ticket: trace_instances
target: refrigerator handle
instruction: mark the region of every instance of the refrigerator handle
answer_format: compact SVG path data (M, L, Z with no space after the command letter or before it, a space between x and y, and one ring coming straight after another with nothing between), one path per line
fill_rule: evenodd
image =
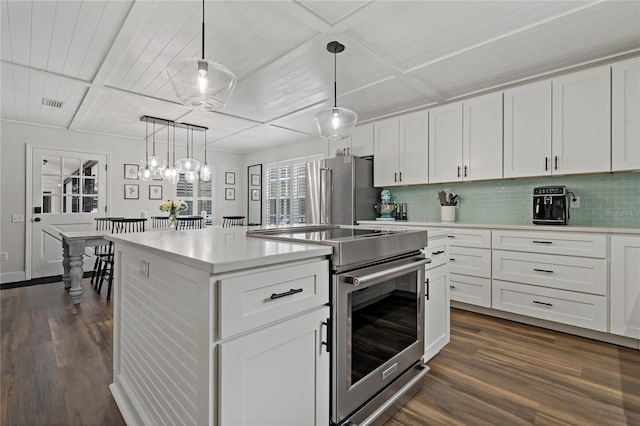
M325 223L329 224L332 223L331 213L332 211L332 205L331 201L332 197L331 195L331 191L333 187L332 182L332 170L328 167L326 170L326 182L324 193L323 195L325 199L324 201L325 207Z

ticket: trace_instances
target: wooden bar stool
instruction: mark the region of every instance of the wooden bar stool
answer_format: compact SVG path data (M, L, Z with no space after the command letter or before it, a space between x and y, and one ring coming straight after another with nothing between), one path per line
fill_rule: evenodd
M228 227L243 226L244 222L245 216L223 216L223 227Z

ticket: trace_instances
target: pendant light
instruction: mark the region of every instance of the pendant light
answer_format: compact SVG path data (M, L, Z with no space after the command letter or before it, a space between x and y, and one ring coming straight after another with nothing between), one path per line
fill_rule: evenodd
M202 4L202 57L179 59L172 61L167 68L167 74L179 101L186 106L195 109L211 110L217 107L224 107L236 85L236 77L229 69L217 63L205 59L205 35L204 0Z
M210 166L208 165L207 160L207 151L206 146L207 148L206 128L204 131L205 144L204 147L204 165L203 163L200 169L200 178L201 180L206 182L211 180L212 176L212 170Z
M177 184L179 177L179 172L175 166L175 123L173 126L169 126L169 123L167 123L167 165L163 171L163 178L173 184ZM173 159L170 163L170 131L173 127Z
M140 168L138 172L139 179L145 181L149 181L153 179L154 173L153 169L149 166L148 143L148 120L145 120L145 154L144 167Z
M153 123L152 134L152 156L149 156L148 159L149 166L153 171L155 176L162 176L163 171L166 166L166 161L161 156L157 156L155 150L155 138L156 130L155 126L156 122L154 119Z
M193 142L193 129L187 126L187 156L177 161L176 165L179 171L184 174L187 181L191 183L197 180L198 175L197 174L200 166L199 162L190 156L189 151L189 129L191 129L191 136Z
M336 81L337 67L337 53L344 51L345 46L335 40L327 44L327 50L334 55L334 106L330 108L318 112L315 117L316 123L321 137L328 140L335 140L344 139L350 136L357 121L357 114L351 110L337 106L337 85Z

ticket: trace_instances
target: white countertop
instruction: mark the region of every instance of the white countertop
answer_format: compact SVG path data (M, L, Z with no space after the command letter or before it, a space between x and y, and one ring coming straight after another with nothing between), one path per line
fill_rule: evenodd
M614 227L596 227L567 225L561 226L539 225L515 225L493 224L472 224L453 222L421 222L399 221L374 221L359 221L358 223L362 225L368 225L400 227L413 227L417 226L421 227L442 229L465 228L488 229L522 230L529 231L577 232L590 233L608 233L631 234L640 235L640 229L636 228Z
M131 245L161 256L169 256L173 260L213 274L245 269L304 259L319 256L326 256L332 254L332 248L328 246L294 243L280 242L257 238L246 237L247 227L235 227L231 228L211 227L198 230L153 230L139 233L117 234L111 234L104 237L108 240L114 241L116 244Z

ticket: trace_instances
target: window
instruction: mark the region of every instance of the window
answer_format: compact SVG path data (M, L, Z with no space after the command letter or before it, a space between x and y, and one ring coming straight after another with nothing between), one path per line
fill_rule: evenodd
M306 177L306 163L317 159L317 156L311 157L301 158L277 163L267 164L265 168L266 187L265 188L265 221L267 225L274 225L297 224L305 223Z
M193 183L188 183L185 179L183 174L181 174L176 188L177 199L187 202L188 208L185 212L182 212L183 215L200 215L201 211L206 211L208 216L213 216L214 204L213 188L215 187L215 170L212 174L212 179L207 182L202 181L199 179Z
M85 158L46 156L42 156L41 162L42 196L41 204L43 213L98 213L98 161Z

